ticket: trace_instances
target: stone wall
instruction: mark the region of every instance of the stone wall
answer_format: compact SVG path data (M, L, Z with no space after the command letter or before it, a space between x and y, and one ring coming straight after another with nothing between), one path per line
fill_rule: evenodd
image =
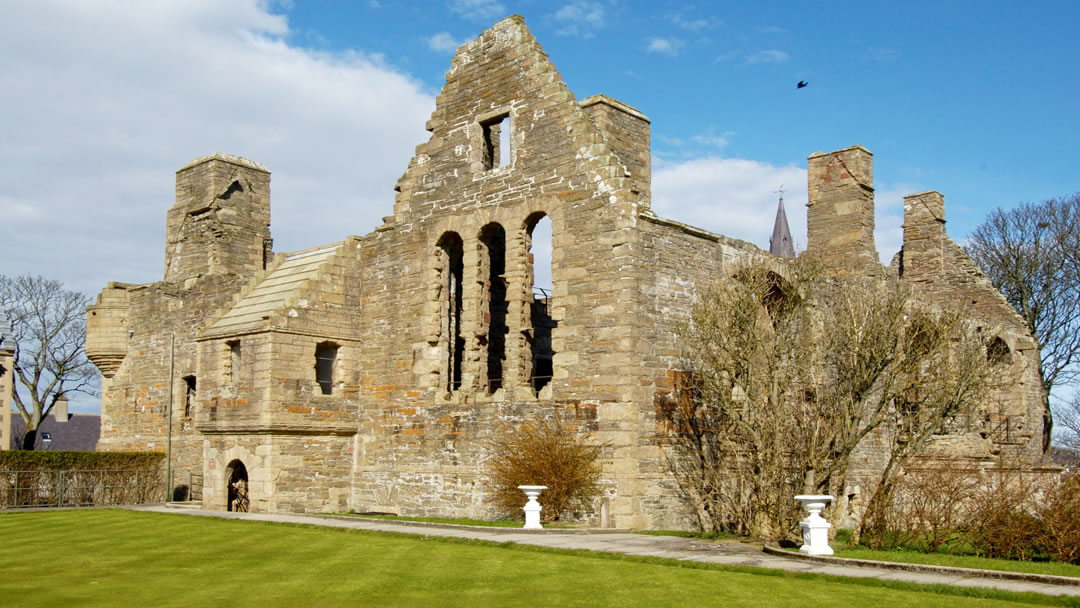
M270 256L268 171L253 161L218 154L188 164L177 175L177 204L169 211L165 281L148 285L109 284L88 312L88 353L104 374L102 449L165 449L167 408L172 384L174 467L181 482L191 472L204 474L203 505L226 508L230 472L245 467L251 509L273 511L386 511L409 515L492 517L486 468L492 442L527 425L555 420L593 441L604 442L602 492L587 517L627 528L688 526L659 438L654 403L670 391L683 354L675 332L707 284L726 279L746 260L769 260L783 274L783 262L746 243L657 217L650 209L649 121L640 111L600 94L577 102L520 17L509 17L458 50L427 126L430 133L397 183L392 215L368 235L300 252ZM829 259L858 262L863 270L880 270L873 242L872 155L859 146L809 158L809 249ZM896 267L932 299L952 306L972 297L1013 352L1018 382L1030 382L1031 347L942 230L934 232L938 215L912 215L908 267ZM534 294L533 228L545 217L552 222L552 293ZM1032 394L1004 390L1008 418L1031 428ZM878 436L864 446L859 465L872 474L881 453ZM930 208L937 198L918 194L912 208ZM1031 456L1031 435L1020 433L1017 448ZM980 446L1002 445L991 430Z

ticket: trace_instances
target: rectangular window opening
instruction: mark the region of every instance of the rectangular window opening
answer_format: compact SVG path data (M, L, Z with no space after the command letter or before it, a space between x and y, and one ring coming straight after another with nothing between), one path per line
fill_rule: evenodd
M196 400L197 383L194 374L183 378L185 385L185 397L184 418L190 418L193 412Z
M316 379L323 395L328 395L332 394L333 388L333 371L336 360L338 349L338 345L328 342L317 344L315 356L316 360L315 365L316 375Z
M229 377L233 384L238 384L242 368L242 357L241 344L239 340L234 340L226 343L229 348L230 355L229 362L230 362Z
M508 113L481 123L483 140L483 165L485 170L491 170L511 164L511 121Z

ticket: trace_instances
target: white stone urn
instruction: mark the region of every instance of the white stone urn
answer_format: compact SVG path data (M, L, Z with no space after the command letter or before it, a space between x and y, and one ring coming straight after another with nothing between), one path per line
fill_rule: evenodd
M547 486L523 485L517 487L524 492L529 500L523 508L525 515L525 520L524 529L542 529L540 522L540 515L542 508L537 499Z
M798 552L810 555L833 555L833 551L828 542L828 531L831 526L819 513L834 499L830 495L801 495L795 497L810 514L800 522L803 539L803 543Z

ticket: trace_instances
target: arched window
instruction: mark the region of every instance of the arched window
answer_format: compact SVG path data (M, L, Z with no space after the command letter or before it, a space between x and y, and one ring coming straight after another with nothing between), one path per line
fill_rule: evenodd
M542 211L529 216L526 221L526 230L528 237L528 274L531 284L532 298L530 315L532 330L529 336L531 360L530 384L538 392L550 383L553 376L553 362L552 331L557 325L551 316L553 282L552 271L552 235L551 220Z
M1001 337L996 337L987 345L986 352L987 359L991 364L996 366L1009 364L1012 359L1011 354L1011 350Z
M439 266L441 286L442 308L440 335L445 347L444 377L446 390L451 392L460 388L462 381L462 368L465 346L465 342L462 332L462 287L463 265L463 241L456 232L447 232L440 237L438 244L441 253Z
M486 382L488 393L493 393L503 386L504 364L506 353L506 342L508 305L506 297L507 289L505 277L506 233L503 227L496 223L485 225L480 234L480 240L486 253L487 275L484 279L484 292L486 303L484 319L487 326L487 331L483 338L487 346L487 366Z

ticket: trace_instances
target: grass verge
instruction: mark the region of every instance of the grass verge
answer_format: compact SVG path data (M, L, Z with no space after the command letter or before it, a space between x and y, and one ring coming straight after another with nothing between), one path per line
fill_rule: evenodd
M873 550L865 547L838 544L833 546L836 557L903 563L933 565L1035 574L1040 574L1080 578L1080 565L1046 561L1022 561L987 558L969 555L951 555L947 553L925 553L908 550Z
M848 605L974 606L1045 605L1080 606L1080 599L962 588L800 574L663 559L433 537L114 510L0 514L0 569L0 605L70 606L119 604L169 606L213 605L308 606L373 605L422 606L436 604L452 606L616 605L621 606L804 606L808 603Z

